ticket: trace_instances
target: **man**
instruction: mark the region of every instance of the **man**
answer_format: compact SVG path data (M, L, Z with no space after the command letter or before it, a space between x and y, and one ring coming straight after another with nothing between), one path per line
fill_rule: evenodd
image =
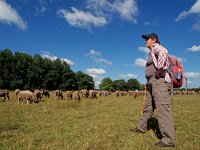
M138 122L138 126L134 129L130 129L130 132L137 133L143 133L147 131L147 121L152 117L155 107L157 111L157 116L159 127L160 132L162 137L160 141L154 144L159 147L175 147L175 141L174 126L172 118L171 111L169 105L170 96L169 94L171 86L171 80L169 75L166 70L169 64L168 59L168 53L167 49L160 45L160 43L158 37L155 33L149 33L151 34L142 35L142 37L145 41L146 45L146 47L150 49L150 51L148 55L148 58L146 63L145 74L147 81L147 90L143 113Z

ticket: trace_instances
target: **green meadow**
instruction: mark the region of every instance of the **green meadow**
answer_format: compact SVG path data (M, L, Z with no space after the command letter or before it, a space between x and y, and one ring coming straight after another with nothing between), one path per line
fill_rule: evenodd
M153 145L159 140L154 132L153 128L151 128L144 134L133 134L128 132L129 129L135 127L140 116L143 102L143 96L136 99L130 96L116 97L113 95L105 97L99 97L96 99L82 99L80 103L73 100L55 100L55 92L50 92L50 98L43 98L41 102L37 104L24 104L19 106L13 91L10 94L10 100L3 101L4 98L0 97L0 150L33 150L37 149L46 150L103 150L149 150L166 149L189 150L200 150L200 95L180 96L173 96L173 103L172 110L176 133L176 148L158 148ZM152 126L156 127L156 122L152 122ZM156 110L153 115L156 119Z

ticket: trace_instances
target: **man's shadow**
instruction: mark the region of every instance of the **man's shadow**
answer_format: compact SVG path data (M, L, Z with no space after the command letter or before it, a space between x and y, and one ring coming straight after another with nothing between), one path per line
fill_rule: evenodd
M162 139L162 137L161 133L159 129L158 120L156 118L152 117L151 118L147 120L147 130L151 130L152 129L154 133L157 137L158 139Z

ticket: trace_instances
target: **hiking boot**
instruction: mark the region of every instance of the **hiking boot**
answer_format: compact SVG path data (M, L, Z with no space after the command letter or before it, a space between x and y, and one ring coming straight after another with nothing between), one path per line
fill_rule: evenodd
M162 141L160 141L154 144L158 147L175 147L175 144L166 144Z
M129 129L129 132L136 133L144 133L146 132L139 130L141 129L135 128L133 129Z

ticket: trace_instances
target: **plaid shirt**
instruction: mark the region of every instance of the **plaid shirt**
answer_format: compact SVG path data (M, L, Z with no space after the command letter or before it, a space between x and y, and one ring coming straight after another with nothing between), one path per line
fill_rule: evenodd
M157 43L155 44L153 44L151 48L151 52L150 52L152 56L154 64L157 69L164 68L162 69L167 69L170 64L168 58L168 53L167 49L163 47ZM171 83L171 79L170 78L169 73L166 72L165 75L165 81L169 83Z

